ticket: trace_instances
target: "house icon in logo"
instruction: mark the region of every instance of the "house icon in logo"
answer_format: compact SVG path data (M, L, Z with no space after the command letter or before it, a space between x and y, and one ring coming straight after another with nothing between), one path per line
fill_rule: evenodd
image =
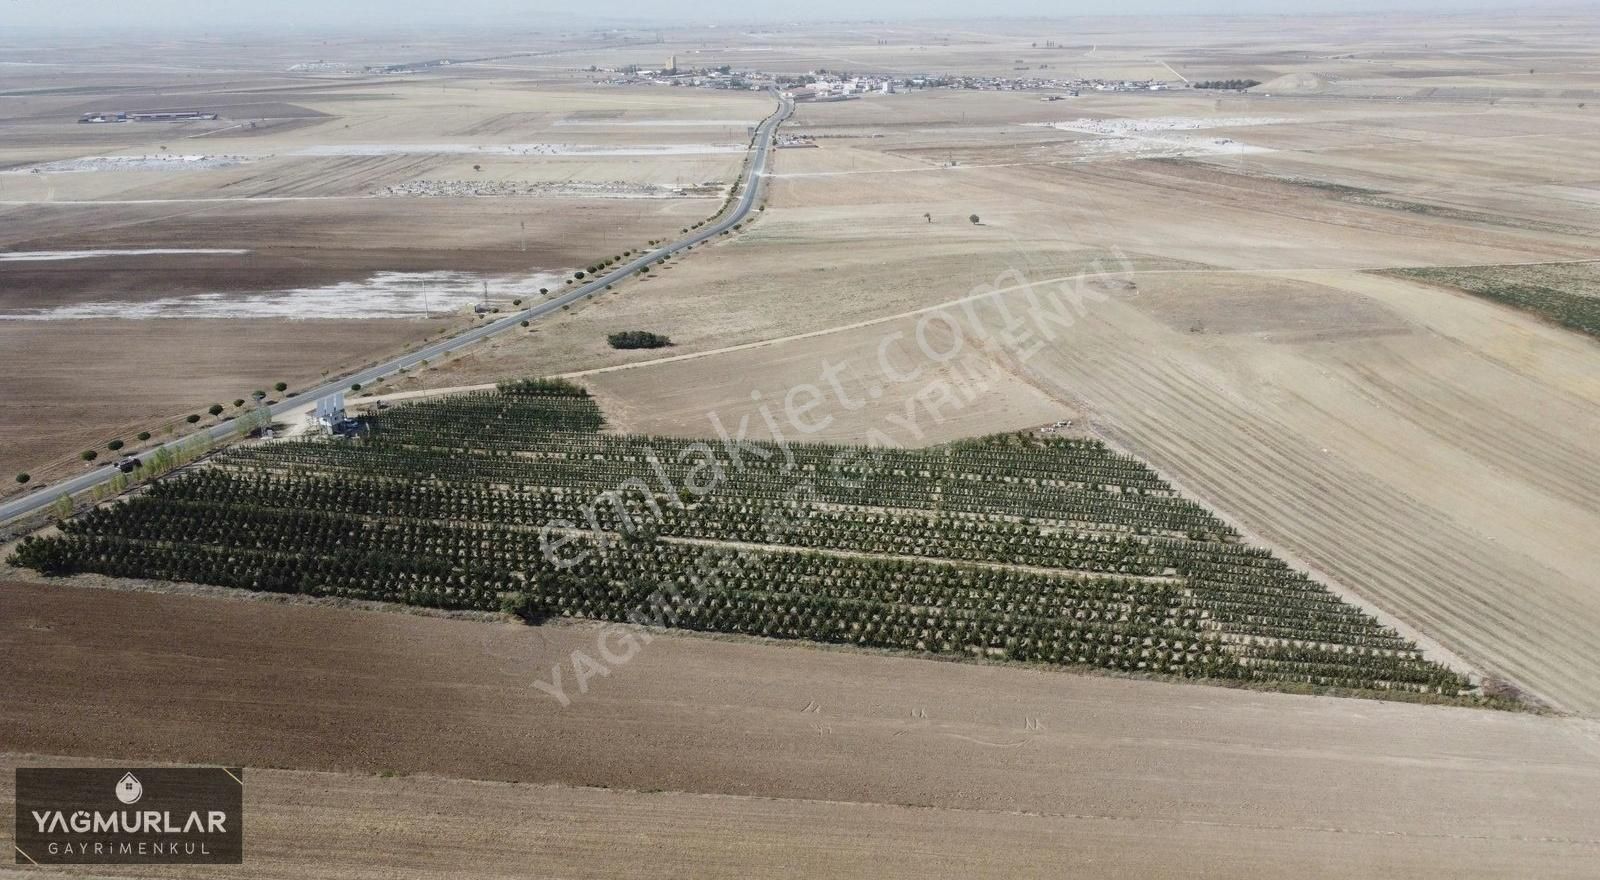
M130 772L124 775L115 786L115 792L119 801L126 805L131 805L139 801L143 793L142 783Z

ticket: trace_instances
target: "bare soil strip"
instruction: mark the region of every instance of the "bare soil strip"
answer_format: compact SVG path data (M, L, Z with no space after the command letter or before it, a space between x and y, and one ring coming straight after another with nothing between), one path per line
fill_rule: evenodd
M970 866L1014 864L1027 876L1093 857L1105 876L1527 876L1584 876L1600 853L1600 815L1591 808L1600 777L1600 727L1582 719L1252 692L739 641L662 635L578 693L570 663L573 650L603 661L596 627L496 624L274 603L12 583L0 587L0 664L29 673L0 680L0 739L11 752L137 761L216 763L362 774L390 772L558 786L553 788L253 771L252 877L292 864L315 876L425 875L443 865L522 863L547 876L623 876L654 856L666 875L725 876L759 861L847 872L875 852L922 852L886 862L890 876L945 857ZM531 686L561 663L572 703L567 709ZM994 829L999 836L953 832L956 827Z
M399 778L270 769L246 771L246 814L250 829L244 865L224 868L112 867L72 870L78 877L425 878L471 875L653 880L662 877L729 878L865 876L917 880L931 876L1026 877L1091 876L1113 880L1203 876L1341 878L1366 873L1411 877L1492 878L1530 873L1547 878L1580 877L1582 868L1555 846L1457 834L1415 835L1324 827L1260 827L1221 822L1153 822L1139 816L1094 814L1066 815L921 807L470 781L427 776ZM14 767L101 764L83 759L0 754L0 771ZM12 772L0 772L0 821L8 829ZM0 870L0 877L34 877L40 869Z

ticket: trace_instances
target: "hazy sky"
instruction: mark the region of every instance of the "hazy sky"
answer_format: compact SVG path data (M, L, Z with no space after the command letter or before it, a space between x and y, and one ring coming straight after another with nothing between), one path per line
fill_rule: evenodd
M1508 3L1498 0L741 0L721 4L692 0L459 0L145 0L0 0L0 40L7 27L182 27L212 31L264 26L313 27L361 25L377 28L423 24L525 24L533 28L599 21L658 23L679 17L686 22L937 17L1138 14L1204 14L1322 12L1412 9L1469 10L1524 5L1580 5L1573 3Z

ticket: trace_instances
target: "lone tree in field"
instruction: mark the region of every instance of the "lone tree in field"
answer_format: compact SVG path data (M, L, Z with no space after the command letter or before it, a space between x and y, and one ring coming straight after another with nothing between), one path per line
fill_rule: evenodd
M208 408L208 412L213 416L218 416L223 412L224 408L221 404L213 404Z
M194 424L200 421L201 416L197 414L191 414L185 417L185 421L190 424Z
M288 386L286 382L279 382L275 383L274 388L277 392L281 393L287 390Z
M15 478L18 484L27 484L31 479L31 475L25 472L23 473L18 473Z
M930 224L932 223L931 212L925 212L924 216L927 222Z
M137 440L141 441L141 442L149 440L151 436L150 432L144 431L140 431L136 436Z
M611 334L607 338L611 347L618 349L650 349L671 346L671 341L667 336L646 331L623 331Z
M123 441L119 439L115 439L106 444L109 450L114 452L122 449L125 445Z
M969 215L969 220L973 225L977 225L981 222L979 215L975 214Z
M94 450L84 450L80 455L81 459L86 462L94 461L98 456L98 452Z

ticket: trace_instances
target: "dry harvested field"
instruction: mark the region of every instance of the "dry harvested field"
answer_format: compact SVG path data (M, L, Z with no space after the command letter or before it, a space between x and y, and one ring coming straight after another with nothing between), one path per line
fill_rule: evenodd
M51 471L67 473L83 466L76 456L82 448L102 448L109 439L120 437L133 449L142 446L134 438L141 431L151 432L153 444L188 428L184 416L204 412L215 401L233 412L232 402L282 380L296 389L319 383L322 370L355 369L388 355L401 340L417 339L463 325L464 321L465 320L370 320L362 322L365 332L352 336L349 322L334 320L262 321L237 320L155 321L76 320L68 322L0 322L0 444L15 469L29 468L43 480ZM317 362L285 354L301 351L321 352Z
M1600 262L1433 268L1393 270L1391 274L1466 292L1522 309L1572 330L1600 338Z
M426 76L318 75L250 56L261 69L238 71L224 47L197 44L175 51L202 72L138 68L114 50L99 62L18 48L0 104L0 332L8 390L0 398L0 466L7 495L17 487L9 475L27 470L39 482L72 473L79 449L102 446L127 428L157 432L164 420L293 376L302 380L360 365L430 337L487 295L499 305L559 286L561 274L668 234L716 212L742 161L747 127L772 110L766 95L601 87L579 72L499 74L484 70ZM86 111L186 106L219 113L218 121L79 125ZM85 363L80 354L92 342L96 356Z
M244 876L432 876L442 870L570 876L778 876L803 865L828 873L906 876L961 864L978 876L1059 876L1063 866L1105 876L1586 876L1600 849L1592 792L1600 780L1600 734L1588 720L1261 693L662 635L563 707L531 686L577 649L596 656L598 631L584 625L535 627L213 598L8 582L0 591L0 657L31 672L0 683L0 737L9 767L44 762L43 757L246 764L249 776L251 834Z
M1591 341L1532 316L1439 287L1377 276L1374 270L1595 261L1592 155L1600 120L1582 97L1595 73L1574 63L1495 57L1460 46L1504 86L1477 100L1419 86L1431 62L1398 59L1358 80L1352 61L1329 61L1329 88L1241 94L1106 94L1046 104L1027 94L927 92L800 107L791 127L816 136L819 148L778 153L766 210L751 228L517 339L491 344L399 387L464 385L527 373L576 373L601 396L620 429L706 435L711 411L729 425L748 415L763 436L758 410L836 366L844 390L865 405L834 410L823 437L914 445L1069 419L1139 456L1242 527L1339 587L1409 622L1476 666L1571 712L1600 712L1600 669L1588 648L1600 620L1600 559L1587 536L1600 533L1592 439L1600 428L1600 352ZM678 345L667 352L610 352L603 335L627 327L667 332ZM1085 273L1094 277L1069 307L1071 322L1038 316L1032 303ZM1007 319L1021 318L1040 346L1005 341L995 331ZM1317 56L1272 59L1283 74L1321 70ZM1566 90L1524 81L1528 65L1565 76ZM921 327L935 352L960 351L955 363L932 363L916 342ZM1221 154L1206 146L1221 137L1253 149ZM922 364L915 382L886 375L882 351L899 376ZM1564 39L1575 45L1594 35L1580 26ZM1368 99L1382 83L1394 99Z

